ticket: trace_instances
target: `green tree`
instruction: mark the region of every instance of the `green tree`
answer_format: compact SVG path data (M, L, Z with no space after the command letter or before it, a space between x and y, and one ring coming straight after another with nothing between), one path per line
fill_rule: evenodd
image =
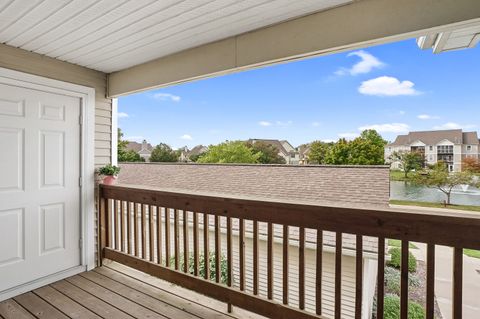
M412 180L415 184L432 188L436 188L444 193L446 197L446 204L449 205L451 204L451 193L454 187L459 185L463 185L480 186L480 182L475 182L474 176L470 171L457 172L449 173L447 167L444 162L440 162L434 165L432 169L419 172L415 174Z
M387 143L382 137L376 130L364 130L361 135L349 143L349 150L350 152L348 160L348 164L357 165L384 165L384 148Z
M150 159L151 162L174 162L178 161L179 154L175 151L168 145L164 143L161 143L155 147L152 151Z
M258 163L261 153L259 152L256 153L243 142L241 141L228 141L217 145L211 145L208 151L197 160L198 163Z
M251 149L254 154L260 153L260 157L258 158L258 162L262 164L285 164L286 162L284 158L281 155L280 157L278 148L274 145L260 141L253 143L246 143L247 147Z
M421 169L423 166L425 161L424 157L421 153L417 152L400 151L396 151L388 158L392 161L400 162L400 165L404 172L406 179L410 171L417 170Z
M346 139L342 138L335 143L330 147L325 157L325 164L338 165L345 165L350 164L350 147L349 143Z
M120 128L118 128L117 152L117 154L119 163L120 162L141 162L145 160L138 154L138 153L133 150L127 150L128 141L126 141L122 139L124 135Z
M189 156L189 159L193 162L197 162L199 158L205 154L205 152L201 152L203 153L196 154Z
M327 143L319 141L315 141L310 144L310 149L308 155L308 159L310 163L315 164L326 164L326 161L327 155L329 151L332 146L332 143Z

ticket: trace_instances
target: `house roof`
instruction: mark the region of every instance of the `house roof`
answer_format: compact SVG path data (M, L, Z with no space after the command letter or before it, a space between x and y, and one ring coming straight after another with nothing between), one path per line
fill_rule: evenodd
M389 166L319 166L265 165L206 164L124 163L120 165L119 183L125 185L133 185L182 192L197 192L213 194L220 196L240 196L258 199L277 200L296 203L340 206L387 207L389 202ZM376 239L364 237L364 248L368 251L376 252L377 243ZM343 243L344 247L354 249L355 245L355 236L345 234ZM325 244L334 246L335 236L331 233L325 233ZM315 238L315 234L308 232L307 238Z
M411 132L406 135L398 135L396 139L393 143L389 144L389 146L404 146L409 145L417 141L421 141L427 145L434 145L438 143L443 140L448 140L455 144L478 144L478 137L476 132L463 132L460 128L455 130L422 131Z
M189 151L187 152L188 156L200 155L201 154L205 152L208 148L202 145L197 145Z
M247 141L251 143L258 142L263 142L263 143L275 146L278 150L280 152L286 155L288 155L292 152L287 151L280 140L270 139L250 139ZM289 142L285 141L283 142L287 142L287 143Z
M143 143L133 142L135 141L129 141L126 147L128 151L129 150L132 150L138 153L139 152L143 149L142 148ZM146 143L146 148L148 151L152 151L153 149L152 145L150 143Z

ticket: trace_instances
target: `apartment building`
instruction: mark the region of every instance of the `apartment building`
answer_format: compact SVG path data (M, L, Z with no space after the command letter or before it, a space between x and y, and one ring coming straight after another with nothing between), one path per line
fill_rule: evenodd
M440 161L446 162L450 171L462 171L462 160L467 157L480 158L480 153L479 140L477 132L464 132L460 129L454 130L424 131L409 132L409 134L397 136L394 142L385 146L385 162L391 163L391 167L397 169L401 168L399 162L391 161L391 156L394 152L403 151L415 151L421 153L425 159L425 164L434 164Z

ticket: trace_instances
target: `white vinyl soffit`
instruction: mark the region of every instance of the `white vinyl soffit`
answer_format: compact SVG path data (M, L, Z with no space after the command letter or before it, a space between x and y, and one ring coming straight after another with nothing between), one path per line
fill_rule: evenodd
M108 73L121 70L135 65L201 45L247 32L287 20L352 2L351 0L161 0L32 0L0 0L0 42L12 46Z

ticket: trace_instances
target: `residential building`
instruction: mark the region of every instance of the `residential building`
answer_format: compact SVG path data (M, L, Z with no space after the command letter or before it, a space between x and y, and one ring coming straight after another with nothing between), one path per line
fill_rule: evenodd
M126 147L128 151L129 150L132 150L139 154L141 158L142 158L146 161L144 162L148 162L150 161L150 157L153 149L152 145L149 143L144 139L141 143L129 141Z
M253 144L257 142L262 142L266 144L274 146L278 149L278 155L285 159L285 164L299 164L300 159L299 154L293 146L289 142L285 140L265 139L249 139L248 142Z
M197 157L202 154L208 151L208 147L202 145L198 145L189 150L187 146L186 146L182 148L180 153L179 160L181 162L192 162L191 157Z
M434 164L440 161L445 162L448 166L449 171L462 171L462 160L468 157L480 159L480 143L478 137L477 132L464 132L460 129L454 130L422 131L410 132L409 134L397 136L394 142L385 146L385 162L391 163L391 167L395 169L401 169L399 161L392 161L391 157L394 152L418 152L425 158L425 164Z
M389 238L427 244L426 317L434 318L436 245L452 247L454 257L450 263L452 291L449 307L453 318L477 318L479 309L462 305L476 298L475 290L463 290L463 249L479 250L480 220L472 215L446 214L435 210L418 212L400 208L346 203L339 188L327 203L310 203L299 196L309 190L306 186L295 200L257 198L253 196L223 195L210 190L200 192L176 190L168 185L161 189L150 186L95 185L95 170L107 164L116 164L118 97L143 91L259 67L428 35L422 45L438 52L455 48L455 44L474 46L478 41L480 0L395 1L375 0L290 1L268 0L259 5L257 1L226 4L222 1L184 1L180 5L171 1L39 1L11 0L2 2L0 13L0 277L0 318L70 318L79 316L93 318L255 318L259 317L318 319L324 312L339 319L354 312L357 317L367 318L371 300L368 292L375 281L365 282L364 254L370 254L367 237L377 238L378 273L384 275L385 240ZM225 270L226 282L199 273L199 252L217 257L211 269ZM323 233L335 232L334 266L331 259L323 260ZM355 271L344 259L343 245L356 255ZM407 318L408 294L404 288L401 294L401 318ZM182 124L158 118L158 125L167 130ZM193 273L180 268L179 260L183 258L189 265L189 254L192 258ZM382 308L385 296L383 289L377 289L377 310ZM288 178L278 178L285 194L291 193ZM364 185L356 185L367 201L376 194L362 192ZM331 174L316 180L317 184L326 183L335 176ZM248 260L244 247L247 243L254 248ZM274 266L279 255L283 261L281 271ZM226 267L218 255L226 249ZM315 312L307 301L315 295ZM260 245L267 245L266 254L259 255ZM239 270L238 277L232 280L234 264ZM312 230L317 236L313 246L309 237ZM200 237L212 244L199 247ZM408 282L408 272L402 271L402 282ZM383 287L383 276L377 276L378 287ZM207 166L206 176L214 172L213 166ZM281 239L277 235L277 225L282 225ZM253 276L247 283L245 274L251 271ZM186 176L182 184L194 184ZM296 259L295 267L290 267L289 259ZM307 271L307 267L315 267L315 275ZM278 291L282 291L282 302L277 301ZM266 236L259 234L266 224ZM207 221L202 226L198 219L203 217ZM282 277L282 285L273 285ZM355 303L350 302L354 290ZM345 176L345 186L351 177Z

